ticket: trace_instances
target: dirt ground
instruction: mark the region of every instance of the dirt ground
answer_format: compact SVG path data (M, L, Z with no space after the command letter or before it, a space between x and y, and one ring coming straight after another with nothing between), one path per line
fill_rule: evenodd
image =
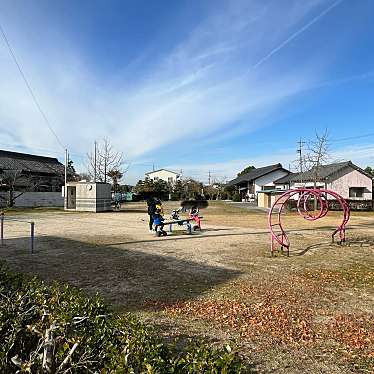
M144 203L129 203L124 205L121 211L100 214L66 212L55 210L12 211L6 213L4 245L0 249L0 258L6 261L11 268L36 275L47 281L59 280L81 287L88 293L97 292L113 305L117 312L133 311L146 321L154 324L165 337L202 337L218 344L228 341L244 358L253 364L253 371L264 373L374 373L374 214L370 212L353 212L347 230L347 243L343 246L331 243L330 234L340 218L340 212L330 212L328 216L316 222L307 222L294 213L284 214L283 221L291 239L291 250L288 258L278 253L276 257L270 257L266 212L252 211L222 202L213 202L203 213L203 230L189 235L180 227L166 237L158 238L148 232L146 208ZM8 220L12 218L36 221L35 254L29 254L28 223ZM167 213L179 203L165 203Z

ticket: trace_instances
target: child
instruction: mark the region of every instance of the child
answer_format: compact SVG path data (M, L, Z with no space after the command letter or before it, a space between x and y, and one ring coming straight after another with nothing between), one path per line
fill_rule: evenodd
M162 210L162 206L158 204L156 204L156 208L152 218L153 218L153 223L155 226L155 231L158 237L159 236L163 235L166 236L167 234L163 229L164 225L163 223L164 219L162 215L163 211Z
M194 230L199 229L201 229L201 220L199 216L199 209L195 206L193 206L190 210L189 214L189 218L193 219L196 223L195 227L194 225Z

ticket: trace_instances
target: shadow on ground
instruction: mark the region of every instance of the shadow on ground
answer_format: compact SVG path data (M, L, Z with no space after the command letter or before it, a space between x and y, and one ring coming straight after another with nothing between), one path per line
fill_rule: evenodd
M195 298L216 285L227 282L239 276L242 272L176 258L170 256L146 253L138 250L125 249L108 246L97 246L79 241L56 237L38 237L34 254L29 254L29 238L6 239L4 246L0 247L1 258L7 262L10 267L18 271L35 275L49 282L56 280L68 283L81 288L91 294L97 292L106 300L122 310L140 310L146 307L148 301L174 302L178 300L185 300Z

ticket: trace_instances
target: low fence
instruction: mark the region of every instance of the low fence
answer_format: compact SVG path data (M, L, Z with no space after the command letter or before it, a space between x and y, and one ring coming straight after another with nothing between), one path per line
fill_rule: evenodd
M5 239L4 235L5 233L5 222L8 221L22 222L30 225L30 232L29 253L32 254L34 253L34 248L35 228L35 223L32 221L25 220L23 219L19 219L11 217L6 217L2 212L0 215L0 246L4 245Z
M62 196L61 192L24 192L24 193L15 190L14 195L16 196L21 193L22 193L15 201L14 207L30 208L35 207L64 207L64 199ZM8 192L0 192L0 196L4 199L0 199L0 206L5 206L8 198Z
M348 204L350 209L352 210L361 211L369 211L374 209L374 204L373 200L357 200L345 199L345 200ZM328 200L328 204L329 210L341 210L341 208L339 204L336 200ZM294 200L290 199L287 203L287 209L290 210L296 210L297 208L297 200ZM307 208L309 209L313 209L313 201L309 201L307 204ZM319 208L319 204L318 207L316 208Z

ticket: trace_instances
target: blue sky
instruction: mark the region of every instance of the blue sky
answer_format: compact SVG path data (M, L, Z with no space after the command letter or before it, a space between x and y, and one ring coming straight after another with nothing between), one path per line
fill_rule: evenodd
M370 0L324 0L282 1L278 0L186 1L38 1L0 0L0 22L44 111L62 143L67 146L78 169L84 171L85 154L91 150L93 142L107 136L118 150L122 151L130 165L125 181L133 184L154 166L182 170L184 175L207 181L209 171L219 180L232 177L249 163L259 166L281 162L287 167L296 157L296 141L313 138L315 131L330 130L332 160L351 160L361 166L374 165L374 2ZM63 159L63 150L47 127L31 98L4 42L0 38L0 148L54 156Z

